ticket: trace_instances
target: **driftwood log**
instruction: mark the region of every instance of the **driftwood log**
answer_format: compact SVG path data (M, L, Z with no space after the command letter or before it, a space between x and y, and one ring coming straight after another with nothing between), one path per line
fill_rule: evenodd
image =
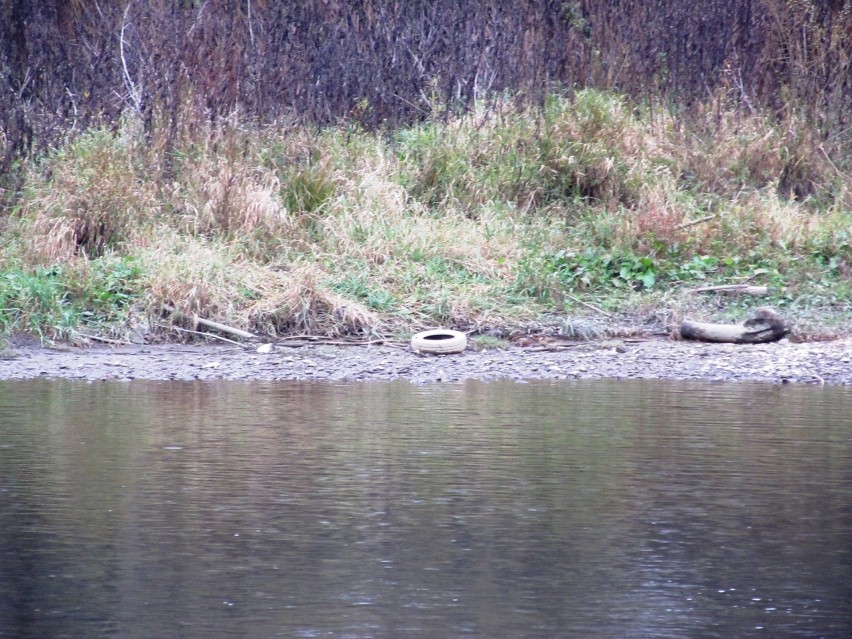
M741 324L734 325L705 323L685 320L680 325L680 335L684 339L745 344L765 343L780 340L790 332L790 325L776 311L768 307L761 307L748 319Z

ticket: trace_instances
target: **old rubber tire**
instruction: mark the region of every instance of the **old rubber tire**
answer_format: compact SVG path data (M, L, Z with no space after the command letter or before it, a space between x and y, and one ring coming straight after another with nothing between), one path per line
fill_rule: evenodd
M430 354L443 354L458 353L464 351L467 345L467 338L465 334L457 331L442 329L437 329L419 333L413 336L411 340L411 348L416 352Z

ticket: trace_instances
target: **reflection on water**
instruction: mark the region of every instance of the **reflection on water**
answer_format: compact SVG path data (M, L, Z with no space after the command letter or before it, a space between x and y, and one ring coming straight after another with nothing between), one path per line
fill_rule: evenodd
M520 638L847 637L852 620L852 389L641 382L479 383L417 387L406 384L77 383L36 381L0 384L0 637L503 637Z

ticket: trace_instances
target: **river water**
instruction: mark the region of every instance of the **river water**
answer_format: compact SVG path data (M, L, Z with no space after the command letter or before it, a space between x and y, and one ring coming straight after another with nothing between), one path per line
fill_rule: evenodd
M187 383L0 382L0 638L158 637L507 638L847 638L852 636L852 392L850 388L629 381L433 384Z

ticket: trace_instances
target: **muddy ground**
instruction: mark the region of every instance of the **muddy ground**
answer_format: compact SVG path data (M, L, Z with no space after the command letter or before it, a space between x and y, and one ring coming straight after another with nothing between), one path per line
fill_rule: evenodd
M500 350L466 351L458 355L415 355L406 345L343 346L339 345L275 346L269 354L232 346L142 345L77 349L45 349L30 345L4 350L0 356L0 379L65 378L87 380L297 380L358 381L406 379L416 383L451 382L473 379L559 379L628 378L852 385L852 338L828 342L806 343L785 342L760 345L714 344L654 339L584 342Z

